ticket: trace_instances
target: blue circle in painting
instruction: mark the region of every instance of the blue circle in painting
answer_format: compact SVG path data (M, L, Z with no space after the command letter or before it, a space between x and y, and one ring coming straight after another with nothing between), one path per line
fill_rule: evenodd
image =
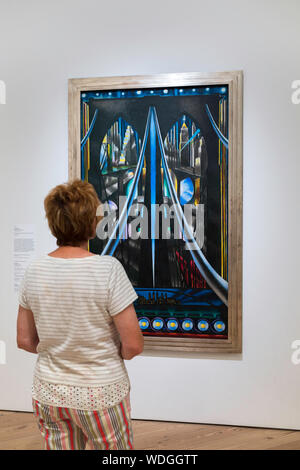
M186 331L191 331L189 330L193 329L193 321L191 319L187 318L183 320L182 324L182 328Z
M207 331L209 327L209 323L205 320L199 320L197 325L199 330L199 331L203 332Z
M180 182L180 204L183 205L189 202L193 198L194 194L194 186L192 181L190 177L186 178Z
M139 325L142 330L144 330L148 328L150 323L148 319L149 318L143 317L139 319Z
M220 320L216 320L218 321L215 321L213 326L214 326L215 331L219 332L223 332L225 330L226 326L224 322Z
M178 328L178 321L175 319L172 318L168 320L167 324L167 328L171 331L176 331Z
M163 328L164 324L163 319L162 319L158 317L156 319L155 317L153 321L152 322L152 327L156 330L161 330Z

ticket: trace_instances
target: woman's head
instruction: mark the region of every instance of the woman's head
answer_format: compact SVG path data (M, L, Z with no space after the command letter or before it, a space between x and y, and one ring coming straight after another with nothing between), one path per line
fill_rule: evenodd
M96 212L100 202L94 188L90 183L80 180L76 180L71 182L62 184L57 186L51 190L44 200L44 204L46 215L51 232L57 240L57 246L78 246L90 239L95 237L96 221Z

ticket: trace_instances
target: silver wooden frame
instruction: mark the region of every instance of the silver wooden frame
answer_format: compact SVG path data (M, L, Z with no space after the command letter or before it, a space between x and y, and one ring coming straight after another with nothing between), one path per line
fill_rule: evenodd
M122 76L70 79L68 83L69 109L69 124L68 128L69 142L69 180L81 177L80 163L80 96L81 92L97 90L130 89L141 88L219 85L228 85L229 95L229 135L228 158L228 285L228 339L192 338L185 338L145 337L145 350L193 351L214 353L225 352L238 353L242 351L242 186L242 176L243 102L243 71L231 71L229 72L203 73L176 73L140 76Z

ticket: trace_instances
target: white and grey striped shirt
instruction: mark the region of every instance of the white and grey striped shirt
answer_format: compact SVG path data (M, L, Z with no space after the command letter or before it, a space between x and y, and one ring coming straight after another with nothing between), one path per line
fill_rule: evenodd
M80 386L99 386L111 384L124 379L128 374L120 352L120 339L112 318L132 303L137 297L122 265L116 258L109 256L91 256L83 258L56 258L46 255L31 263L27 269L20 289L19 300L20 306L32 310L40 342L37 349L38 357L35 369L35 377L50 383Z

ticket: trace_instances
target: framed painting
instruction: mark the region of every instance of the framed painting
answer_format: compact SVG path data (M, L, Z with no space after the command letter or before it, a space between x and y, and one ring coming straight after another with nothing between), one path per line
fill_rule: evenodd
M93 184L101 202L102 219L97 228L97 237L89 242L89 249L96 254L114 256L122 263L138 295L135 307L147 350L226 352L241 352L242 348L242 117L243 75L241 71L211 73L180 73L152 75L74 79L69 79L69 179L81 178Z

